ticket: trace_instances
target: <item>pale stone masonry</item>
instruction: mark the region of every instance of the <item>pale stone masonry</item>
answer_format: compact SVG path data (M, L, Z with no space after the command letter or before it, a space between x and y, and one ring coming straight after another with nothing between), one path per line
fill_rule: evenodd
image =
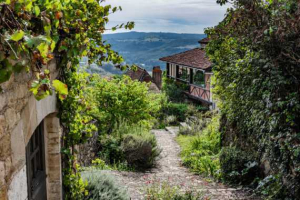
M27 163L28 157L26 153L26 147L31 139L35 131L40 124L43 124L44 144L44 150L42 154L45 160L46 186L47 200L58 200L62 199L61 155L60 152L61 130L59 120L57 117L57 99L55 94L40 101L35 99L29 90L29 86L34 75L31 73L22 72L22 73L12 75L9 81L1 84L3 90L0 94L0 200L25 200L30 199L28 194L29 192L28 179ZM52 71L51 78L57 77L56 65L54 61L47 67Z

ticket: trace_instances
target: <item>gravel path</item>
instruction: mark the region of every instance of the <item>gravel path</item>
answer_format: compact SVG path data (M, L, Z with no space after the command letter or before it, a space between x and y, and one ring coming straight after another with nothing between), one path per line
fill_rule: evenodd
M258 200L258 198L252 197L245 191L241 189L227 187L220 183L211 182L208 180L206 180L202 177L194 174L188 171L188 169L181 165L181 161L179 156L180 150L179 146L175 140L175 135L167 131L163 130L153 130L153 132L157 138L160 148L162 148L161 158L158 162L156 167L149 171L141 173L142 172L124 172L114 171L110 172L113 173L121 184L126 186L130 195L132 200L140 200L144 199L144 190L148 183L149 185L149 180L156 180L160 182L164 181L168 181L169 185L175 186L175 185L180 187L182 191L193 189L193 190L202 191L208 199L215 200Z

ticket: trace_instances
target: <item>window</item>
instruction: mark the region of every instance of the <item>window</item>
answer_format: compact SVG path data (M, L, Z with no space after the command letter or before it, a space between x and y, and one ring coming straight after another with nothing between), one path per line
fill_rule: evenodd
M166 68L167 72L167 76L170 76L171 75L170 68L170 64L168 62Z
M172 64L169 64L169 76L175 78L176 76L176 66Z
M189 82L190 74L190 70L189 72L188 68L180 66L178 66L178 76L177 78L181 79L181 80Z
M204 88L205 88L205 75L203 71L199 70L195 70L194 75L194 79L193 77L194 83L195 85L200 86Z
M28 192L28 199L31 200L45 200L47 199L46 190L46 180L45 161L45 157L44 140L43 121L37 128L31 138L27 146L26 147L26 160L27 170Z

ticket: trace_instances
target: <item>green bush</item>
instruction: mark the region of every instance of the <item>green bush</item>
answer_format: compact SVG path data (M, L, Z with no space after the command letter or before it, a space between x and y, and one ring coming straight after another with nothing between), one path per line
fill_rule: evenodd
M99 156L111 165L115 165L122 166L121 163L126 164L127 168L125 169L140 169L152 167L155 163L156 158L160 155L160 149L158 148L156 139L154 135L150 133L150 131L146 126L142 124L128 125L128 123L121 120L121 122L115 125L111 135L105 135L99 137L99 142L101 146L101 151L99 152Z
M175 116L178 121L183 122L185 121L187 116L188 110L188 104L182 103L173 103L169 102L163 109L162 107L162 111L165 115L170 116Z
M122 140L122 137L121 137L114 135L101 135L100 137L99 135L99 140L100 150L98 154L100 158L106 161L106 163L112 164L125 161L124 160L124 156L121 148L120 148Z
M183 162L183 164L190 168L194 172L208 176L211 176L217 179L221 178L220 177L220 169L219 154L221 149L220 144L219 119L219 117L217 114L208 125L205 129L195 135L178 135L177 140L180 145L182 150L181 155Z
M195 135L198 133L202 132L203 128L204 130L210 122L211 120L210 116L210 112L205 112L207 113L196 113L194 116L187 118L186 122L186 126L180 126L179 129L179 134L184 135Z
M111 175L102 171L98 171L94 170L96 171L86 171L81 173L82 175L83 180L88 182L88 185L86 189L88 190L88 194L85 198L85 200L128 200L130 199L125 189L115 182L115 178Z
M236 184L250 184L258 175L259 168L257 163L253 157L253 155L241 150L234 147L224 147L221 152L220 155L220 161L222 174L225 181Z
M160 99L159 94L155 94L149 93L148 84L135 81L131 80L128 76L124 76L117 78L116 77L109 80L102 78L97 75L94 75L91 85L93 92L90 98L94 99L95 105L92 114L97 121L98 125L98 130L103 134L111 133L115 125L119 123L120 119L126 119L126 121L129 125L137 123L145 123L150 127L152 122L157 114L160 108L160 104L159 103Z
M156 139L154 135L148 132L143 132L145 133L135 134L129 134L124 136L121 147L123 151L125 159L129 165L138 169L143 169L151 167L155 164L156 159L159 155L161 151L160 150L157 145L157 143Z
M211 39L205 50L213 65L213 71L215 79L214 89L216 96L221 104L219 107L222 111L223 118L222 133L222 145L245 151L245 155L257 154L255 159L260 166L264 166L266 159L271 167L267 172L261 167L260 171L265 176L280 174L279 184L287 191L286 196L279 199L300 199L300 156L299 152L300 136L300 58L300 47L299 43L300 37L299 22L296 29L294 19L300 19L300 6L299 1L291 0L277 1L218 0L219 4L227 2L234 5L227 13L225 18L216 26L205 31ZM247 159L236 170L241 170ZM233 162L239 162L237 157ZM230 167L230 161L225 163Z
M164 77L163 80L162 90L166 95L167 96L169 101L176 102L182 102L186 99L183 93L183 92L188 90L188 85L180 82L176 82L175 80Z

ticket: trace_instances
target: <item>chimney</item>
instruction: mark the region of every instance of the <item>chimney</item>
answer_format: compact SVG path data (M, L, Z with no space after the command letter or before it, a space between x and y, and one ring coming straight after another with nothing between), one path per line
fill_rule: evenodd
M209 38L205 38L197 42L201 43L200 44L200 48L204 49L209 42L211 40Z
M154 66L153 68L152 75L152 79L153 81L157 86L161 91L162 83L162 69L161 71L160 66Z

